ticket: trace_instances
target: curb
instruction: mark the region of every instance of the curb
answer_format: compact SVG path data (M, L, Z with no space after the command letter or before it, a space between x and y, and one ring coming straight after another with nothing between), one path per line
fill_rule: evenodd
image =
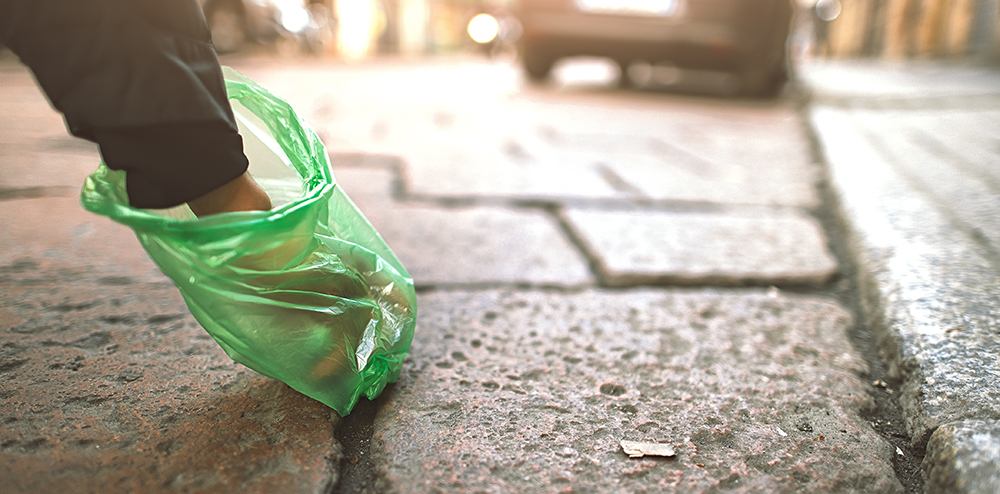
M890 377L902 381L900 403L914 450L928 449L922 465L925 492L1000 492L1000 396L995 377L1000 374L1000 314L1000 226L1000 176L976 164L995 168L1000 149L974 145L983 137L997 139L980 121L1000 116L1000 70L964 64L919 62L910 64L855 62L806 62L800 75L813 94L808 105L808 122L818 139L847 232L847 245L857 268L862 307L889 367Z

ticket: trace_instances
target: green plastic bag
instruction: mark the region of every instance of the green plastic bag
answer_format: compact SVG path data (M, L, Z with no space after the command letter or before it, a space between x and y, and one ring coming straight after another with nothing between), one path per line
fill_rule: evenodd
M362 394L372 399L398 377L403 359L409 349L415 327L416 302L412 279L394 254L334 180L324 146L308 125L300 119L289 105L246 78L226 68L226 87L243 136L252 174L271 197L275 207L269 211L228 213L197 219L186 205L168 210L143 210L130 207L125 188L125 173L108 169L103 163L85 181L81 201L86 209L133 228L142 246L162 271L177 285L192 314L233 360L290 386L347 416Z

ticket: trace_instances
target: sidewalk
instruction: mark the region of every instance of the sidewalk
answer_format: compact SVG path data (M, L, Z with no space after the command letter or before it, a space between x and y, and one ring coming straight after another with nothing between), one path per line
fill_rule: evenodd
M820 207L816 167L797 107L787 101L761 103L612 90L602 86L519 86L517 72L502 65L396 67L390 80L377 66L330 73L316 67L290 67L278 72L247 65L239 70L303 107L333 154L337 176L422 285L418 342L406 360L400 382L380 398L369 449L360 458L380 481L375 492L710 492L714 490L901 492L893 467L897 449L877 433L862 414L873 408L866 362L850 344L851 315L830 294L839 268L813 212ZM621 440L666 442L678 451L674 459L630 458L622 452Z
M1000 492L1000 256L1000 70L958 64L913 62L906 64L845 62L807 64L801 72L811 91L810 121L828 162L830 184L845 222L846 239L857 272L866 315L891 366L891 377L900 382L907 429L915 448L927 447L923 467L927 492Z
M12 492L352 492L353 487L385 492L902 492L909 481L899 470L927 444L928 491L988 492L997 485L997 443L996 342L997 250L997 80L993 72L967 69L954 81L925 89L911 74L936 68L809 66L804 73L814 91L807 123L795 103L727 100L584 85L522 86L516 68L482 61L431 60L350 65L243 58L234 67L292 103L328 144L337 180L369 217L414 276L420 290L418 332L398 383L345 419L278 383L235 365L193 320L176 290L148 259L128 229L81 210L76 191L98 160L95 147L71 139L22 67L0 60L0 281L0 482ZM810 123L830 165L829 189L838 197L872 324L878 327L901 392L912 445L874 426L875 394L892 392L851 340L856 323L843 301L849 267L833 255L820 187L824 171L811 152ZM664 443L676 450L673 458L629 458L620 441ZM940 157L961 156L962 171L934 177ZM865 92L844 92L866 77Z
M151 262L129 229L83 210L78 196L84 177L100 163L96 146L69 136L61 119L49 106L27 71L11 60L0 60L0 369L0 491L5 493L264 492L316 492L336 482L340 450L334 435L339 418L325 406L233 363L190 315L175 286Z

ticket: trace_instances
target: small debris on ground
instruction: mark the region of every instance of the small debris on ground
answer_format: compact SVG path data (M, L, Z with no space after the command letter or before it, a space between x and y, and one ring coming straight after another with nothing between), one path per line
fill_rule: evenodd
M645 456L652 456L673 457L676 453L674 447L668 444L647 442L641 442L625 440L621 440L620 445L625 453L631 458L639 458Z

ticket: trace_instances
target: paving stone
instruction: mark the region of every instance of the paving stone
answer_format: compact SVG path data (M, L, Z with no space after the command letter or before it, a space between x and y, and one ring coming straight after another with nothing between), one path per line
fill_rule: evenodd
M1000 120L1000 98L993 110L983 109L962 111L950 109L897 111L859 112L855 121L860 131L878 138L877 148L881 156L891 161L900 177L929 200L939 204L957 228L971 231L996 251L1000 248L1000 222L995 221L1000 215L1000 170L995 164L1000 161L1000 129L991 123Z
M863 303L874 329L880 334L880 345L891 364L890 373L903 381L900 400L914 446L922 446L937 427L965 419L982 419L1000 417L1000 401L997 397L996 375L1000 374L1000 364L995 357L1000 353L1000 322L996 310L1000 288L1000 274L995 245L957 219L963 215L955 211L965 205L942 202L933 195L951 187L938 181L921 185L907 176L907 165L900 162L911 159L911 153L891 152L878 133L870 134L871 111L819 106L812 108L811 116L830 166L831 184L837 193L850 231L847 238L859 268ZM923 165L943 167L946 163L927 160ZM913 142L912 147L920 150L921 144Z
M380 68L331 70L320 67L298 66L275 71L252 66L240 67L245 73L278 94L286 96L317 130L332 152L357 152L400 156L407 165L406 184L410 193L423 197L495 197L528 200L631 199L637 195L656 200L790 205L810 208L819 206L815 185L818 176L796 108L787 104L746 104L655 94L539 89L519 86L518 69L503 63L467 63L460 68L448 62L395 68L390 78Z
M592 283L586 261L561 233L553 219L538 211L516 211L490 207L454 208L418 207L414 206L379 210L367 216L404 264L418 285L481 284L527 284L537 286L578 286Z
M984 494L1000 492L1000 420L965 420L939 427L931 436L924 461L924 472L925 490L929 493L979 493Z
M656 200L734 204L772 205L814 208L819 206L816 184L820 170L812 161L800 121L790 109L785 114L772 115L751 109L741 109L757 117L754 124L706 122L713 132L680 132L670 138L658 137L655 152L638 159L620 159L608 162L611 170L623 180L641 191L644 196ZM775 135L789 136L776 141Z
M401 381L389 391L375 420L371 455L381 466L384 492L715 492L902 492L891 466L893 451L860 415L874 406L860 377L867 371L864 362L851 350L845 332L852 323L847 312L827 299L753 290L588 291L573 293L542 291L442 291L422 294L418 341L404 365ZM668 443L677 451L673 459L630 459L618 444L624 440Z
M12 147L18 145L5 145L6 149L0 150L0 163L4 164L6 170L0 181L0 192L9 192L44 188L52 191L47 195L56 195L66 197L78 197L86 176L96 170L101 160L95 148L92 153L78 152L50 152Z
M442 196L498 196L549 199L585 198L594 199L629 199L637 196L655 200L790 205L814 208L819 204L815 186L818 170L811 160L801 123L792 109L735 107L727 113L707 105L664 109L642 109L629 106L622 108L605 101L589 105L531 101L531 105L515 100L484 114L501 121L483 125L456 124L451 132L429 132L424 141L399 150L407 161L409 184L414 194ZM775 141L775 134L797 137ZM456 119L467 118L463 111Z
M995 146L1000 132L993 123L1000 120L1000 96L996 105L984 105L973 111L959 110L912 112L899 112L899 116L906 116L902 120L909 124L912 130L920 133L918 138L923 147L940 155L950 155L956 164L972 174L990 182L1000 181L1000 171L993 165L1000 150Z
M943 62L939 60L892 62L874 59L870 60L837 61L812 59L802 61L802 65L797 73L809 87L815 97L828 101L856 104L860 100L882 100L882 107L897 108L907 100L918 103L930 99L936 102L947 102L942 97L992 96L1000 94L1000 73L988 65L978 65L959 60L952 62Z
M403 110L396 109L391 117L372 124L380 132L392 133L391 143L379 142L363 145L363 151L400 156L406 166L405 183L408 193L418 197L457 198L501 198L523 200L595 199L628 198L628 192L619 190L603 176L603 168L607 159L584 149L558 149L545 142L535 133L534 122L516 101L504 104L486 105L481 103L458 108L443 103L435 107L414 106L413 103L403 103ZM328 129L327 133L334 140L343 135ZM447 124L433 124L444 120Z
M146 255L131 230L106 218L84 211L77 197L60 197L0 201L0 266L33 266L29 270L49 270L53 273L76 273L120 279L123 284L170 283ZM46 281L58 284L58 278Z
M801 163L794 166L785 166L786 162L763 159L757 161L746 158L721 161L711 161L670 144L662 155L639 159L610 161L613 172L625 182L637 188L644 196L655 200L708 203L794 206L812 208L818 206L819 202L815 187L816 171L812 166Z
M280 71L271 63L233 63L238 70L286 100L318 131L330 152L359 152L402 156L434 135L448 135L448 129L463 129L468 131L462 138L490 133L489 121L495 123L496 105L502 105L517 90L516 71L499 64L423 60L418 64L372 62L357 66L338 66L333 68L325 64L281 64Z
M336 482L340 447L332 435L338 419L326 406L232 362L190 315L176 288L149 261L128 229L82 210L75 198L44 198L0 202L0 309L0 484L5 492L320 492Z
M393 196L393 188L397 178L397 172L389 169L373 167L333 167L336 182L342 189L364 213L375 212L379 209L385 209L391 207L396 200Z
M61 116L51 108L27 69L3 61L0 65L0 78L3 82L4 97L0 101L0 161L4 167L4 173L0 175L0 194L5 190L60 186L63 190L50 190L49 195L77 195L85 177L97 167L100 160L96 145L87 141L69 136Z
M53 130L63 130L64 135L66 127L62 118L50 105L31 74L24 66L10 61L0 61L0 81L4 88L5 99L0 100L0 107L4 112L4 118L0 122L0 143L29 144L23 137L27 135L32 137L52 135Z
M475 145L464 148L453 141L441 146L431 146L410 152L405 157L408 167L408 184L410 193L420 196L453 197L501 197L523 200L546 200L627 198L629 193L618 190L602 177L600 160L583 152L553 156L530 154L516 138L481 146Z
M605 283L616 286L635 284L711 284L734 285L759 284L822 285L837 271L837 264L826 248L826 240L818 223L810 217L795 211L750 213L682 213L651 211L605 211L570 209L563 212L567 222L598 260L598 265Z
M562 233L554 219L545 213L535 210L519 210L490 207L444 208L445 207L394 204L390 192L394 174L380 169L341 168L334 171L345 191L359 206L406 267L418 285L465 284L515 284L573 286L591 284L592 280L586 261Z

